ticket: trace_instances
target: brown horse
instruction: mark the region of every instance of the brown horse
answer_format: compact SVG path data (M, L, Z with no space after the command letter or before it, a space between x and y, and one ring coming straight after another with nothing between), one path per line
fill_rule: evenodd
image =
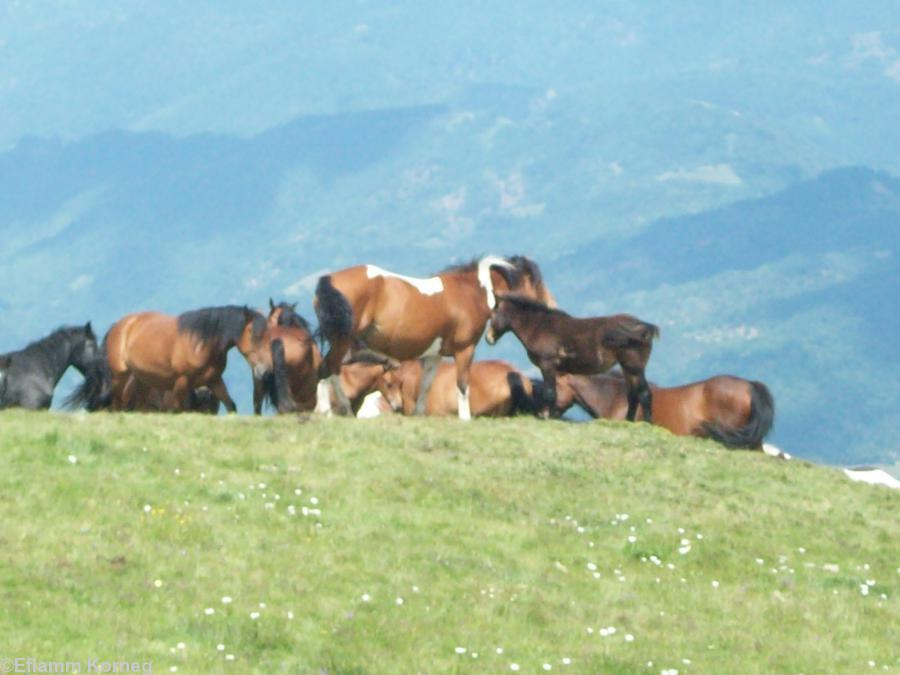
M472 362L470 373L470 403L472 415L497 417L513 415L518 412L533 412L532 399L532 383L510 364L496 359ZM386 371L381 378L379 389L395 411L401 411L406 415L412 415L418 398L424 368L422 362L417 359L403 362L397 368ZM456 395L456 375L453 363L445 361L439 365L430 390L427 395L425 413L429 416L446 416L458 414L458 401Z
M330 378L340 397L338 377L344 356L355 340L360 340L369 348L400 361L429 356L416 408L418 413L424 409L425 394L430 387L439 356L452 356L455 360L459 418L468 420L471 415L469 400L469 372L475 349L495 304L495 293L513 291L554 305L554 300L544 284L537 265L527 258L516 256L507 259L490 256L469 264L448 268L436 276L424 279L401 276L371 265L356 266L320 277L316 290L314 304L322 335L328 340L329 349L321 369L316 411L328 414L331 409L330 396L325 378Z
M312 410L316 403L317 373L323 359L306 322L295 310L295 305L282 302L276 305L270 298L270 311L267 321L266 337L270 344L269 359L263 364L274 380L274 397L267 385L260 386L262 396L270 396L280 413ZM342 389L349 399L352 412L356 414L365 396L375 390L379 378L388 368L395 367L396 363L383 356L364 351L349 352L342 366L340 377ZM258 398L255 385L254 402ZM259 355L266 357L264 349Z
M259 348L265 329L265 318L247 307L226 306L207 308L186 312L176 317L156 312L143 312L127 315L113 325L104 339L104 356L100 365L101 385L90 391L76 392L73 399L87 399L89 409L103 408L106 401L113 409L126 410L132 408L132 398L138 388L169 392L168 404L175 410L186 410L190 391L206 386L230 413L237 410L221 377L227 362L227 352L235 345L244 356Z
M774 400L767 387L762 383L728 375L718 375L705 380L674 387L661 387L651 384L653 421L677 435L689 435L711 438L729 447L761 450L763 440L772 427L774 416ZM557 380L557 404L562 411L576 403L592 416L613 419L625 419L627 412L627 387L621 374L588 376L562 375Z
M252 350L247 356L253 370L253 392L254 414L261 414L263 402L268 399L272 401L279 412L288 412L296 410L311 410L315 404L317 374L322 358L306 320L295 311L295 305L282 302L276 305L270 298L270 311L266 321L265 330L259 342L260 348Z
M605 372L617 363L622 367L627 387L628 408L626 418L633 422L639 402L644 411L644 421L652 422L651 393L645 377L645 368L650 356L653 340L660 334L657 327L626 314L580 319L531 299L516 295L498 296L498 303L492 315L486 338L489 344L493 344L507 331L512 330L522 343L531 361L540 368L543 379L543 397L550 417L560 416L556 404L556 377L558 372L589 374Z

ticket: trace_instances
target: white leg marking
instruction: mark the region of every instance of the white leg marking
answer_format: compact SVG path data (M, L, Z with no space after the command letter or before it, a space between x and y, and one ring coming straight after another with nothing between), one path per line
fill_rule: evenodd
M321 413L330 416L332 412L331 405L331 389L327 380L318 380L316 393L317 399L315 410L316 413Z
M382 415L382 411L384 403L384 398L381 392L376 391L369 394L365 397L360 407L356 417L360 419L368 419L377 417Z
M471 418L471 414L469 396L469 388L467 387L464 391L460 391L457 387L458 411L459 420L469 421Z

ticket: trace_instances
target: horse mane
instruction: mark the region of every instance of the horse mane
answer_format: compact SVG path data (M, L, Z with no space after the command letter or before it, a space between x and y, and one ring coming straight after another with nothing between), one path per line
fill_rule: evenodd
M62 341L72 337L79 333L85 331L85 326L61 326L46 336L30 343L25 347L16 353L23 354L43 356L52 353Z
M498 256L510 263L511 267L498 266L495 268L504 278L509 288L515 288L519 286L523 276L529 277L535 286L543 285L543 278L537 263L525 256L517 254L510 256ZM438 274L453 273L469 273L478 271L479 263L487 256L475 257L467 262L449 266L441 270Z
M310 326L307 320L295 310L293 306L285 302L281 302L274 308L283 310L279 316L278 325L285 327L294 327L303 329L310 333Z
M551 308L543 302L514 293L505 294L498 297L498 306L500 302L507 301L519 308L528 311L532 311L555 316L570 317L570 315L559 309Z
M440 270L437 274L458 273L465 273L477 271L478 265L481 259L480 257L476 257L467 262L448 266Z
M349 352L349 357L344 361L343 365L357 364L382 365L390 364L393 360L386 356L373 351L373 350L365 348Z
M254 339L258 339L265 330L266 324L265 319L262 314L245 306L229 305L225 306L211 307L188 311L178 316L177 321L178 331L191 333L204 342L215 341L220 349L225 349L239 340L247 322L247 312L252 313L252 332Z

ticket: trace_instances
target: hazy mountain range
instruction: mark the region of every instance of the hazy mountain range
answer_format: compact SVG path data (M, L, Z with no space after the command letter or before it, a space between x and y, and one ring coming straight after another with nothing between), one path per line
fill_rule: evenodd
M325 270L366 261L420 276L483 253L526 253L538 260L563 307L576 314L632 311L664 328L649 370L664 385L727 371L769 382L779 404L774 440L798 455L841 463L898 461L900 391L896 362L900 170L900 18L892 3L793 3L762 11L734 1L725 5L617 2L598 10L593 3L498 3L438 11L410 3L345 3L312 10L281 1L245 6L132 2L103 9L78 3L9 3L0 13L0 227L0 351L20 346L61 324L92 319L101 331L125 312L150 308L173 312L227 302L263 305L269 295L308 303L313 282ZM243 364L233 363L228 375L243 410L249 409ZM498 354L525 364L521 350L506 339L498 350L478 349L481 357Z

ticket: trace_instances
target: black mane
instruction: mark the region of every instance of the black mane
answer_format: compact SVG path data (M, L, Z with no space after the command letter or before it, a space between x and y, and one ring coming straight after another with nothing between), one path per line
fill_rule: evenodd
M537 264L526 256L520 255L498 256L512 264L512 268L500 266L496 268L505 279L510 288L518 287L523 275L528 276L534 285L543 284L541 272ZM449 266L443 269L439 274L450 273L468 273L477 271L479 264L484 256L474 258L467 262Z
M292 327L300 328L308 332L311 330L308 321L294 309L294 306L286 302L281 302L273 308L283 310L279 316L278 323L279 326Z
M262 314L245 306L228 305L224 306L204 308L186 312L178 316L177 323L179 331L191 333L204 342L215 341L220 349L225 349L238 342L247 322L248 313L252 313L253 324L252 329L254 338L258 338L265 329L265 319Z
M521 309L528 311L533 311L545 314L558 316L571 317L567 313L561 310L552 308L542 302L515 293L511 293L498 296L498 306L501 302L506 301Z
M60 346L72 339L82 339L86 337L86 330L85 326L61 326L47 336L29 343L25 348L16 352L12 352L23 356L27 355L37 357L54 355L59 351Z

